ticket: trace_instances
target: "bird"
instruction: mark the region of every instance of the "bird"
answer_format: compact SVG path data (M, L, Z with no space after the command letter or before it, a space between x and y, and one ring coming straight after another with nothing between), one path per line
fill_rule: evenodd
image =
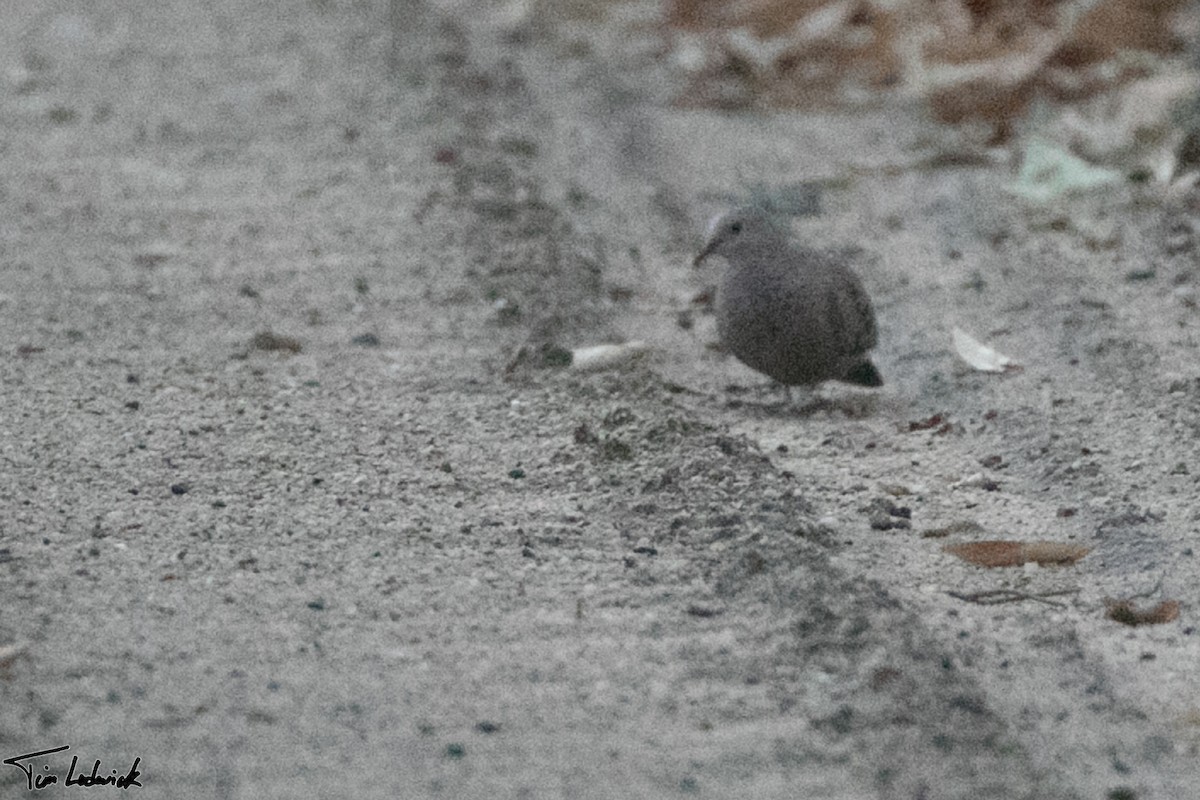
M721 214L710 223L703 248L693 261L696 267L712 255L723 256L728 265L717 292L716 313L718 331L725 348L746 365L783 385L791 401L791 386L812 389L825 381L834 380L865 387L882 387L884 380L868 354L878 341L877 325L872 303L861 282L842 257L793 243L788 232L761 208L743 207Z

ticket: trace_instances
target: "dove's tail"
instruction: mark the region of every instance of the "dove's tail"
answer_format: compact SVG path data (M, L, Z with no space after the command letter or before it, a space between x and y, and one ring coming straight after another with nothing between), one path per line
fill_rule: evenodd
M869 387L878 387L884 384L883 379L875 365L869 360L863 360L848 371L843 380L849 383Z

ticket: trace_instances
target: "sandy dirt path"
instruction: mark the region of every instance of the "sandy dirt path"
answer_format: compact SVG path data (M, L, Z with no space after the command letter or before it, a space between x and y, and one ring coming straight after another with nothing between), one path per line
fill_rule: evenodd
M70 745L29 765L65 781L71 755L124 775L137 757L144 797L479 797L1180 798L1199 786L1194 557L1197 388L1193 240L1187 218L1119 195L1070 211L1117 232L1097 246L1070 224L1026 212L1003 195L999 170L909 170L924 124L912 114L747 118L663 110L669 87L644 46L466 13L450 2L409 15L406 4L205 3L15 4L4 32L1 255L0 746L5 758ZM860 270L879 307L886 390L874 398L832 388L828 409L800 416L781 408L761 379L712 351L712 321L690 301L711 277L686 268L705 215L751 183L826 180L823 214L797 222L797 232L823 245L861 247ZM974 521L991 536L1079 542L1094 551L1074 567L983 571L944 554L930 529ZM966 372L948 350L950 324L964 325L1025 363L1025 372L998 378ZM622 369L588 375L556 366L563 348L638 337L652 352ZM1178 622L1130 629L1105 619L1103 599L1141 593L1183 601ZM997 588L1070 592L1053 600L982 607L947 595ZM885 505L906 507L911 528L872 529ZM4 796L29 795L24 772L3 766ZM953 424L945 434L907 429L938 412Z

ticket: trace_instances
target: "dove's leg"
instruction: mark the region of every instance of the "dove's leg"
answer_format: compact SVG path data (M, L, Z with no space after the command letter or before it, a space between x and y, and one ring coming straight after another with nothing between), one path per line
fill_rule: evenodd
M786 401L789 406L796 407L798 402L801 407L811 403L815 395L810 387L793 386L781 384L784 390Z
M828 403L820 394L815 387L805 386L790 386L782 384L785 394L787 407L794 413L802 414L811 413L825 407Z

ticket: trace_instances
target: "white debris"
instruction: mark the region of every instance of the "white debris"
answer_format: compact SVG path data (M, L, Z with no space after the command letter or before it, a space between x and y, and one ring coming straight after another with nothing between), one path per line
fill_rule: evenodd
M634 341L621 344L605 344L573 349L571 353L572 357L571 368L580 371L597 371L611 368L625 364L646 352L649 348L643 341Z
M952 335L954 348L959 357L973 369L985 372L1003 372L1021 369L1020 365L1007 356L980 342L956 326L953 328Z

